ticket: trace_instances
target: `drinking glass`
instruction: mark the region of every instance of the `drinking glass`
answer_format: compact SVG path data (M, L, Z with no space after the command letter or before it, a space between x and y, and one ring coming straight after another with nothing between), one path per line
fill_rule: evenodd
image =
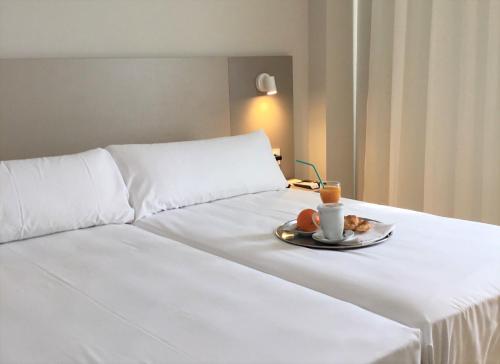
M341 185L339 181L324 181L323 183L323 187L320 188L320 196L323 203L337 203L340 201L341 193Z

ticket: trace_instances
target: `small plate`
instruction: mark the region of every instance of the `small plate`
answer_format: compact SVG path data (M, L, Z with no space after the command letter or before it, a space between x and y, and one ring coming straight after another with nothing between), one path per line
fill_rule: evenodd
M309 232L301 230L297 228L296 228L294 229L296 233L302 236L312 236L313 234L317 232L317 231L318 230Z
M282 226L284 228L283 229L295 234L306 237L311 237L317 230L309 232L301 230L297 228L297 224L296 220L293 220L286 223Z
M320 230L312 234L312 238L315 240L320 242L324 244L339 244L352 240L355 236L354 232L350 230L345 230L343 234L343 239L337 240L330 240L325 237L323 233L324 232Z

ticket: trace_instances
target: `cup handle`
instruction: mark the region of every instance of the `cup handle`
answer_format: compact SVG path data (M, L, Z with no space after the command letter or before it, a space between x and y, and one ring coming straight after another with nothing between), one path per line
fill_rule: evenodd
M312 215L312 220L315 226L319 229L321 228L320 223L320 218L318 212L314 212Z

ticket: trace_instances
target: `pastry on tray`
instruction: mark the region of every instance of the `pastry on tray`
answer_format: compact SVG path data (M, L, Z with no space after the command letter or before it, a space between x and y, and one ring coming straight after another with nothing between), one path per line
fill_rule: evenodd
M365 232L369 231L371 227L371 224L366 220L360 219L358 216L354 215L348 215L344 217L344 230L350 230L362 233Z
M356 227L360 222L358 217L354 215L348 215L344 217L344 230L355 230Z
M368 221L364 220L363 220L355 227L355 231L358 232L366 232L370 230L371 226L371 225Z

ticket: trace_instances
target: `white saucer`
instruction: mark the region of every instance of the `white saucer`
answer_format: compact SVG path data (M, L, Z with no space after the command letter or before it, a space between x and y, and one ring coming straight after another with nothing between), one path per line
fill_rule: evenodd
M311 236L317 231L309 231L311 232L301 230L297 228L295 228L294 231L298 234L304 236Z
M339 244L348 241L352 240L355 236L354 232L350 230L345 230L343 234L343 239L337 240L330 240L325 237L323 233L324 232L320 230L312 234L312 238L315 240L325 244Z
M318 230L310 231L305 231L298 229L297 224L295 219L284 224L284 227L291 232L292 232L301 236L304 236L308 237L313 236L311 235L317 231Z

